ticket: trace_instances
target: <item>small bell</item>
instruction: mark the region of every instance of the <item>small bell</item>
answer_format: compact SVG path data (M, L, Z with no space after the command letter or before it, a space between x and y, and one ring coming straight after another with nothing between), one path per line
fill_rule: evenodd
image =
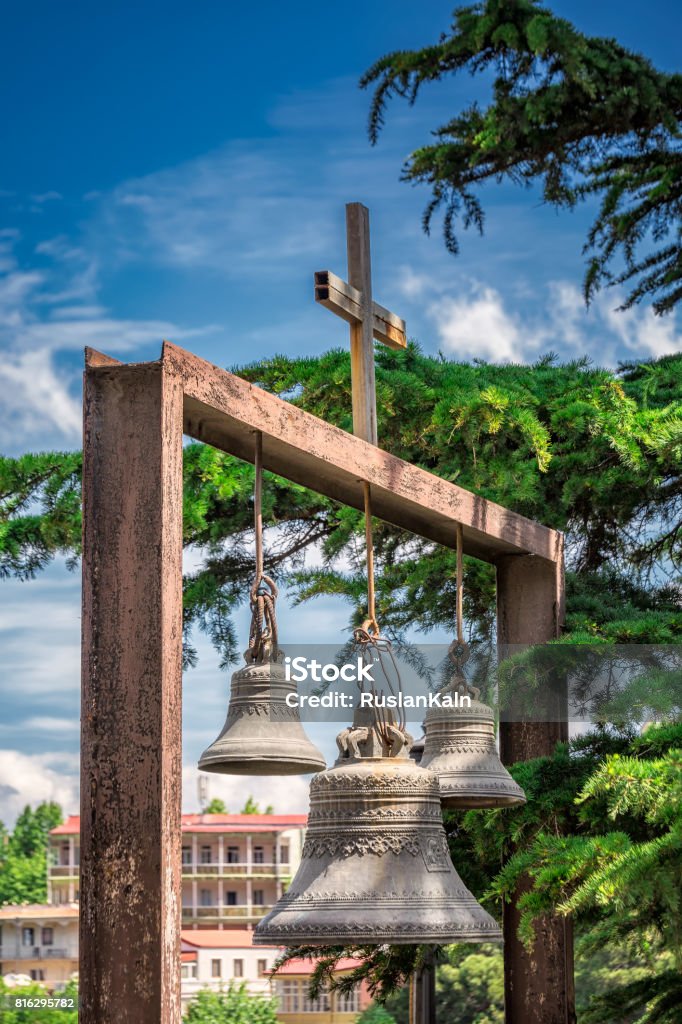
M428 708L424 724L425 740L420 767L436 774L440 783L441 802L444 808L494 808L526 803L525 794L503 765L498 755L495 742L494 715L491 708L479 700L480 691L468 684L462 669L469 656L469 648L463 637L463 527L458 523L456 534L457 568L456 614L457 638L450 646L448 656L454 668L454 673L450 681L440 693L441 705Z
M439 779L442 805L447 808L493 808L525 803L525 794L500 761L496 748L493 710L478 699L480 691L467 685L463 677L457 677L440 693L441 698L450 697L454 706L429 707L424 724L426 737L420 767L436 774Z
M287 680L282 663L283 653L280 648L274 661L267 655L256 661L251 660L251 649L245 653L246 665L233 674L227 717L220 735L202 754L199 763L200 770L226 774L249 775L282 775L318 772L326 767L325 759L307 736L300 720L298 708L287 706L286 696L296 693L296 683Z
M495 920L487 914L463 884L452 863L442 821L438 779L409 760L406 747L410 738L391 723L384 720L380 730L358 720L338 737L340 756L334 767L319 774L311 781L310 812L301 863L288 891L254 930L254 944L284 945L366 943L437 943L499 941L503 938Z
M287 679L282 663L284 654L279 646L275 606L278 592L275 582L263 572L262 477L262 434L257 432L255 448L254 526L255 536L256 572L250 592L251 623L248 649L244 656L246 665L233 674L226 721L220 735L202 754L199 763L200 770L226 774L249 775L276 775L305 774L320 771L327 765L323 756L307 737L301 723L298 708L287 706L287 696L297 693L295 683Z

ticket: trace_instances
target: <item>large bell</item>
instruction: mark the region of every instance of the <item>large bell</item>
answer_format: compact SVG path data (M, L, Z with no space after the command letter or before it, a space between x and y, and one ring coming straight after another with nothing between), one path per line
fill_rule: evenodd
M260 660L253 661L251 649L245 653L246 665L233 674L227 717L220 735L202 754L199 763L200 770L226 774L249 775L282 775L318 772L326 767L325 759L305 734L297 707L288 707L286 701L287 695L296 693L296 684L286 679L282 663L283 653L280 648L275 661L267 654Z
M478 699L479 691L466 686L463 681L451 683L441 692L441 699L449 695L454 706L429 707L425 720L425 741L420 767L435 773L439 779L442 805L447 808L493 808L525 803L525 794L500 761L496 748L493 710Z
M310 813L301 864L288 891L255 929L253 943L278 945L363 943L434 943L502 941L500 929L464 886L452 863L442 821L438 779L409 760L405 751L394 757L357 756L357 728L351 727L343 741L348 752L330 769L316 776L311 782Z

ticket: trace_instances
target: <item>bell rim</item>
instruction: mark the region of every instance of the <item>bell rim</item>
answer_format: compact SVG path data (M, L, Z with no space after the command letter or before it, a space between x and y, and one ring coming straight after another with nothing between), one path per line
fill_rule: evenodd
M527 803L527 798L523 795L508 794L508 795L480 792L459 796L455 794L441 793L441 806L446 809L489 809L521 806Z
M268 757L250 757L246 755L219 755L211 759L200 758L198 764L198 770L220 774L243 775L291 775L314 774L321 772L326 768L326 762L322 757L318 758L312 756L296 758L283 753L279 758L275 755Z
M416 945L471 944L492 943L503 944L504 940L501 928L495 932L485 933L466 934L455 932L439 934L432 937L387 935L383 938L370 938L358 933L357 930L343 934L331 932L323 936L310 934L282 935L260 938L253 934L252 942L254 946L280 946L291 944L294 938L296 945L325 946L339 944L347 944L354 935L363 940L363 945Z
M458 926L449 921L439 926L424 928L422 922L387 923L384 927L377 927L376 922L353 921L341 926L338 922L316 927L297 927L295 923L263 928L257 925L252 934L253 945L288 945L297 944L324 945L348 942L350 938L368 945L399 944L429 944L503 942L502 930L495 920L484 912L490 919L491 925L477 922L470 926L462 925Z

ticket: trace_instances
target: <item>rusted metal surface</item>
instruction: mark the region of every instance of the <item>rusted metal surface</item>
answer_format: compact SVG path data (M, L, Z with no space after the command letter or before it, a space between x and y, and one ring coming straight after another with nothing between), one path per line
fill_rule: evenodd
M181 653L182 632L182 384L165 365L120 366L90 354L85 375L83 502L84 508L81 779L80 980L81 1024L180 1024Z
M531 553L554 562L561 555L562 535L400 459L195 356L166 341L161 360L182 379L185 393L185 433L252 463L254 430L263 432L263 467L360 510L364 508L363 479L371 484L373 514L379 518L448 547L456 546L455 523L463 523L464 552L494 563L500 555Z
M348 284L332 272L325 270L314 273L314 293L316 302L333 312L350 324L361 323L363 316L362 292ZM407 348L406 322L373 300L372 305L372 328L374 338L391 348L398 350Z
M528 886L524 881L517 890L513 901L504 905L503 927L505 946L505 1024L575 1024L575 1000L573 970L573 939L570 921L559 917L543 918L536 927L536 941L528 953L517 937L519 921L517 901ZM539 644L559 636L564 617L564 569L562 556L553 564L530 556L516 557L501 558L497 564L498 643L503 654L506 645ZM563 695L554 693L550 698L554 703L546 712L556 708L556 721L502 722L500 726L501 757L505 764L551 754L558 742L569 738Z

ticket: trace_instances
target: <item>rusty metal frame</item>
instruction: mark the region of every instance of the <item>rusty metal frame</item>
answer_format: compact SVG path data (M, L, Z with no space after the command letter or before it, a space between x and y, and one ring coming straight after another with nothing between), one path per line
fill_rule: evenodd
M371 483L374 515L425 538L454 548L457 522L463 524L464 552L495 564L498 577L498 630L501 643L542 642L557 636L563 617L563 535L414 466L167 342L159 362L124 364L87 348L84 380L83 561L80 948L81 1024L180 1024L180 928L182 552L182 433L252 462L254 431L262 432L264 467L355 508L363 508L363 481ZM537 987L550 985L556 1000L563 984L570 1002L566 940L550 928L530 960L508 926L507 1017L509 1022L564 1024L565 1014L537 1016ZM549 724L506 728L501 744L505 761L550 752L563 727Z

